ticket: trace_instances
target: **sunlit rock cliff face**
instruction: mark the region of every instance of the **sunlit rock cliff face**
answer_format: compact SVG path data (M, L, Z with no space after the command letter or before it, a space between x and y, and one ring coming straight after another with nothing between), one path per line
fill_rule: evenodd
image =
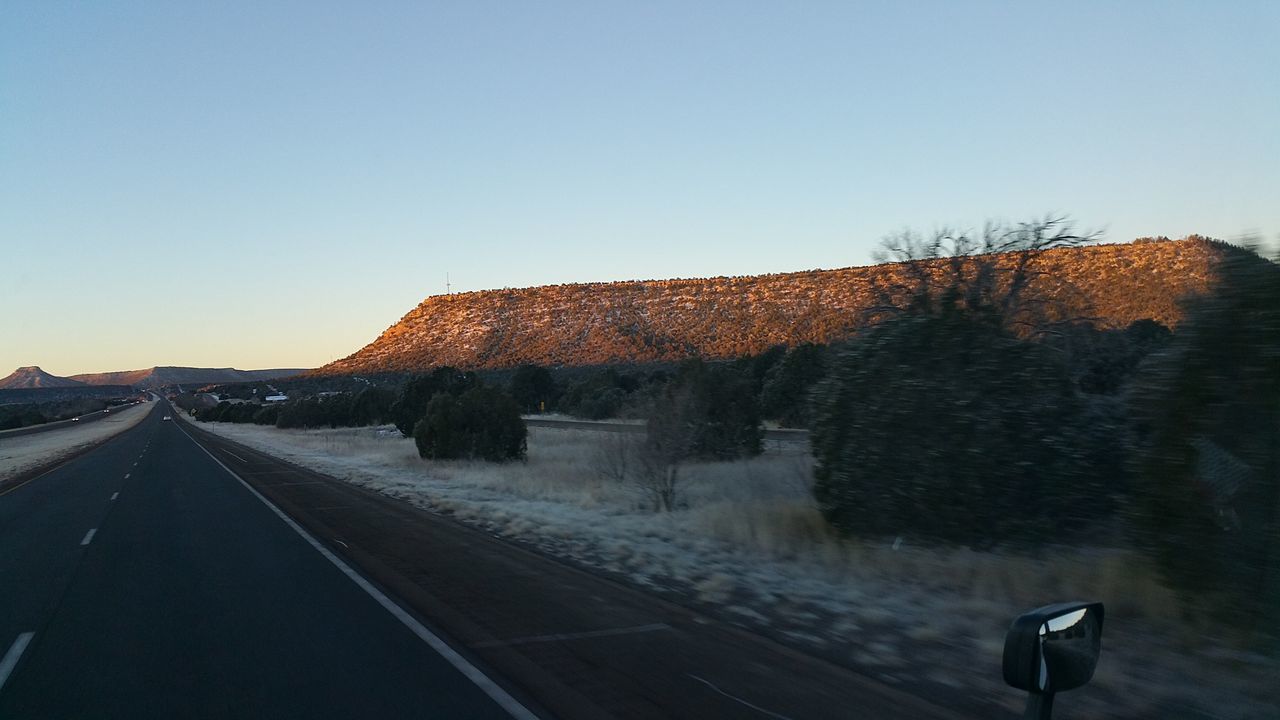
M758 353L776 344L825 343L846 339L874 320L873 307L906 300L885 289L911 286L913 273L921 268L940 278L946 271L942 260L754 276L562 285L474 292L429 297L358 352L311 372L328 375L420 370L443 364L469 369L510 367L525 363L554 366L673 361L688 358L723 359ZM1058 314L1091 318L1099 327L1116 328L1147 317L1175 328L1181 318L1179 298L1207 291L1223 254L1242 251L1222 243L1197 238L1177 241L1151 241L1042 251L1034 256L1031 291L1054 301ZM998 268L1007 271L1017 260L1017 255L993 256Z

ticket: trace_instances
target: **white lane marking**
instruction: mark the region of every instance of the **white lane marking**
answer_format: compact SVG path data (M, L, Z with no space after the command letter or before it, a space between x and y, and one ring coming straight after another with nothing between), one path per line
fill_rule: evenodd
M271 510L325 558L332 562L339 570L467 678L504 710L517 720L539 720L538 717L431 631L322 544L290 517L224 464L206 448L198 443L184 429L179 428L187 437L254 496Z
M85 546L89 544L96 533L96 527L88 531L82 540L80 544L81 546Z
M34 632L26 632L20 634L0 661L0 688L2 688L34 635Z
M114 492L110 499L111 500L113 501L117 499L119 495L119 491L115 492Z
M130 475L130 473L126 473L124 477L124 479L129 479Z
M645 625L572 633L565 633L523 637L504 641L500 640L488 641L472 644L473 648L501 647L526 644L606 637L669 630L670 626L664 623L656 623Z
M690 674L686 674L690 678L706 685L718 694L735 701L764 715L779 720L792 720L787 716L775 713L760 707L728 693L722 690L714 684L709 681L697 676Z
M247 464L246 460L231 452L223 448L223 452L235 458L241 462Z

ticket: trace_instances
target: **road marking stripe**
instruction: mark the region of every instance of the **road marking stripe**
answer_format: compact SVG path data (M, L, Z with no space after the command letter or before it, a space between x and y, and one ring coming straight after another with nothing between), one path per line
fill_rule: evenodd
M235 458L241 462L247 464L248 461L229 451L224 448L222 451L231 456Z
M114 492L110 499L113 501L117 499L119 494L118 490L117 492Z
M130 475L130 473L126 473L124 477L124 479L129 479Z
M34 635L34 632L26 632L20 634L0 661L0 688L2 688L13 670L16 666L21 656L29 644Z
M85 546L89 544L96 533L96 527L88 531L82 540L80 544L81 546Z
M779 720L791 720L789 717L767 710L735 696L724 691L709 681L697 676L688 673L687 676L694 680L704 684L720 695L735 701L764 715Z
M284 512L223 463L206 448L189 435L185 429L179 428L186 436L238 482L272 511L324 557L333 563L340 571L453 666L498 705L517 720L539 720L537 716L435 634L321 543Z
M482 648L501 647L526 644L605 637L668 630L670 626L664 623L655 623L646 625L573 633L564 633L525 637L508 640L500 640L488 641L472 644L472 648Z

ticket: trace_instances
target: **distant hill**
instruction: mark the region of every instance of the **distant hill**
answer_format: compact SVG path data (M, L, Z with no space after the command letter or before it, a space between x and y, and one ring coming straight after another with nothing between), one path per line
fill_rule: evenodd
M485 291L428 297L371 343L349 356L312 371L307 375L335 375L414 371L445 364L467 369L506 368L528 363L551 366L570 366L675 361L694 356L718 360L757 353L777 344L826 343L847 339L870 321L867 312L884 300L876 290L906 279L910 270L923 268L941 276L945 260L754 276L563 285ZM1035 270L1045 278L1042 289L1077 317L1091 317L1101 327L1124 327L1136 320L1150 318L1172 327L1181 321L1180 297L1208 290L1218 262L1226 253L1241 251L1224 243L1197 238L1048 250L1034 256ZM1008 268L1017 256L995 256L1000 266Z
M124 385L142 388L151 388L169 385L196 385L252 382L286 377L302 373L303 369L240 370L233 368L204 368L157 366L148 369L74 375L71 379L89 385Z
M78 384L73 386L29 388L16 388L0 389L0 405L35 403L36 404L91 399L103 400L124 399L137 396L138 392L128 386L118 386L114 385L94 386Z
M44 371L39 366L28 366L19 368L6 377L0 380L0 390L9 389L29 389L78 387L84 384L73 379L55 376Z

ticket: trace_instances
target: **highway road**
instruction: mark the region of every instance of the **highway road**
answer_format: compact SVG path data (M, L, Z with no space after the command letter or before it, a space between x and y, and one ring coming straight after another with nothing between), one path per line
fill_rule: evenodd
M108 410L102 410L81 415L78 420L70 419L8 430L0 431L0 440L62 429L77 426L81 424L98 421L112 417ZM122 406L118 408L112 408L118 411L128 406Z
M146 420L98 448L0 496L0 718L492 718L534 716L462 657L431 647L440 639L342 562L328 555L204 451L174 422L161 421L168 403L158 402Z
M712 718L961 718L953 710L630 587L579 569L378 493L295 466L161 415L174 412L161 400L142 423L72 461L0 494L0 718L518 718L607 719Z

